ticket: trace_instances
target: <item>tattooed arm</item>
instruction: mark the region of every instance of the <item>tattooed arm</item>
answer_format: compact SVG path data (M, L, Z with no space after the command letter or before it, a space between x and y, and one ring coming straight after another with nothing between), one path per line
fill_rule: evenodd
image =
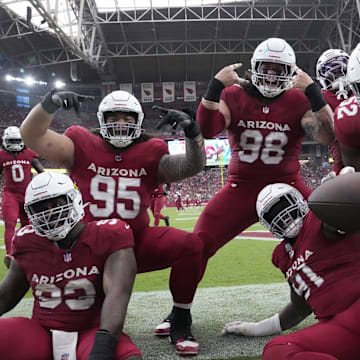
M162 157L159 164L158 175L158 183L168 183L178 181L196 174L202 170L206 163L206 157L204 140L201 134L198 134L195 138L191 139L186 137L185 140L186 154L181 154L171 155L167 154Z
M329 105L324 105L320 110L316 112L308 111L304 114L301 120L301 124L306 134L310 136L314 139L320 143L324 145L328 145L335 140L333 122L333 113Z

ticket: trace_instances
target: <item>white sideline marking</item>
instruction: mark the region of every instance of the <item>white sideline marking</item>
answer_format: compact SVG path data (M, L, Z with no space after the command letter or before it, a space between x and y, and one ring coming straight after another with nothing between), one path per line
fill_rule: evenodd
M244 233L244 235L234 237L236 238L234 239L239 239L254 240L271 241L275 242L279 242L281 240L274 238L263 237L257 236L246 236L246 233Z
M253 337L221 336L220 332L225 323L236 320L258 321L274 314L287 304L289 299L289 288L286 282L282 283L210 288L202 288L198 289L192 308L193 332L200 344L200 354L193 360L228 359L241 356L247 357L260 355L265 344L272 337ZM144 360L180 360L167 338L163 339L155 337L153 333L155 326L165 318L171 310L172 304L170 293L166 291L158 291L154 292L137 292L132 294L126 319L125 330L143 353ZM3 316L31 316L32 299L24 299L11 311ZM314 323L314 319L308 319L298 329Z
M182 221L191 220L195 220L199 218L197 217L189 217L185 218L176 218L176 221Z

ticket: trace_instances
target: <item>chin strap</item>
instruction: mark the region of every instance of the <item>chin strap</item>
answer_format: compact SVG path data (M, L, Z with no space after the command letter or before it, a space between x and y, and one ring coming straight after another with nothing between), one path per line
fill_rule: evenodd
M333 89L338 89L335 94L336 94L338 100L346 100L348 97L348 92L345 88L345 84L346 84L345 80L343 78L339 78L333 85Z

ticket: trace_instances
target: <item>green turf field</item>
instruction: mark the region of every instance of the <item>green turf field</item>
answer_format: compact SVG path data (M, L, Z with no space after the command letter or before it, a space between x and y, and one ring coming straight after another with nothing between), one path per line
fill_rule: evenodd
M209 262L207 270L195 298L193 308L193 331L199 340L202 347L198 359L224 360L220 357L225 355L216 346L235 347L224 359L253 360L262 359L259 356L264 345L269 338L244 338L223 336L219 335L224 323L238 319L253 321L257 321L269 316L280 309L287 301L287 287L279 270L273 267L271 260L271 253L278 242L249 239L235 239L219 250ZM173 349L168 345L166 340L159 340L152 335L152 329L167 313L171 308L171 299L168 290L169 269L150 273L137 275L132 298L129 307L126 330L144 353L144 359L180 359L173 354ZM184 230L191 231L200 213L201 208L191 208L183 212L177 213L175 208L165 208L162 214L170 216L170 225ZM21 302L9 315L29 315L32 304L32 295L28 293L21 309ZM1 260L0 269L0 277L4 277L6 270ZM215 337L214 348L206 351L206 347L211 348L211 344L205 343ZM264 230L258 223L247 230ZM147 349L151 355L160 350L161 356L152 355L146 357ZM0 237L2 238L3 226L0 226ZM5 250L1 249L0 257L5 254ZM269 298L274 300L268 304ZM2 239L0 245L4 245Z

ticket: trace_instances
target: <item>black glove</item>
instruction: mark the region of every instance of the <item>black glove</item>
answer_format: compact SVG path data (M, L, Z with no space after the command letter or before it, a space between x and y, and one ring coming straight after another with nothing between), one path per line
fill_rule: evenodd
M96 332L94 344L89 355L88 360L115 360L115 350L118 342L116 338L111 335L107 330L100 329Z
M47 113L52 114L56 112L60 108L67 110L74 109L77 115L79 115L80 109L80 102L91 101L95 100L93 96L87 96L64 90L60 90L54 89L46 94L41 101L42 106Z
M152 109L159 112L164 116L161 121L156 128L159 129L163 127L163 126L167 124L171 126L174 131L179 125L182 128L187 138L193 139L198 136L201 132L200 133L200 128L196 120L194 111L189 110L185 109L182 111L171 109L164 108L160 106L153 106Z

